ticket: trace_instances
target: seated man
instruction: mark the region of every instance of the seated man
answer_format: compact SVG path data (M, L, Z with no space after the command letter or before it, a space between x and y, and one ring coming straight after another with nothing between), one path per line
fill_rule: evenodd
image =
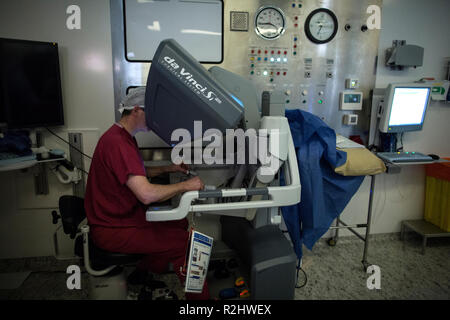
M189 237L187 219L163 222L147 222L145 216L147 207L150 203L164 201L180 193L193 190L199 190L204 187L203 182L197 177L173 185L159 185L150 183L147 178L164 172L187 171L186 165L174 166L145 168L134 135L140 131L147 131L144 108L145 94L145 88L140 88L133 91L126 97L121 109L122 116L119 122L112 125L101 137L96 147L91 164L88 178L85 199L85 208L91 231L92 239L97 246L107 251L134 254L146 254L145 258L138 264L138 270L147 270L158 273L166 270L170 261L174 265L174 270L183 285L185 277L180 270L184 263ZM186 294L186 299L209 299L209 294L206 282L202 294Z

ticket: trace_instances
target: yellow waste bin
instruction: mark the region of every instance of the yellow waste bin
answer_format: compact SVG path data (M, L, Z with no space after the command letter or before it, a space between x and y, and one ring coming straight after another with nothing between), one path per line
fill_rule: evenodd
M426 166L426 184L425 207L424 219L445 231L450 232L450 163L446 162L440 163L431 164ZM450 157L445 159L450 160Z

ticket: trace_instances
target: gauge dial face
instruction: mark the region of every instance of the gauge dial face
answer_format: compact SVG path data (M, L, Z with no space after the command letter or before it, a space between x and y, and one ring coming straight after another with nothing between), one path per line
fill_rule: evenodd
M260 36L265 39L273 40L278 38L284 33L285 29L285 22L286 20L283 12L279 8L268 6L259 9L256 15L255 20L255 32Z
M337 33L338 25L337 19L333 12L329 10L324 8L319 8L310 13L305 22L305 32L308 38L313 42L319 44L326 43L332 40Z

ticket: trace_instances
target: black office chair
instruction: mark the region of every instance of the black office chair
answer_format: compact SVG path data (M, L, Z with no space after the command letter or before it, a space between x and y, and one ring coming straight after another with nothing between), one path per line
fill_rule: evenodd
M84 206L84 199L76 196L60 196L59 203L59 207L64 233L70 235L70 239L75 239L75 254L83 259L86 270L91 276L91 298L96 299L126 299L128 294L126 279L122 267L123 265L135 263L141 259L143 255L135 254L126 254L107 251L97 247L89 238L89 226L86 224L79 227L86 217ZM75 236L81 232L81 235Z

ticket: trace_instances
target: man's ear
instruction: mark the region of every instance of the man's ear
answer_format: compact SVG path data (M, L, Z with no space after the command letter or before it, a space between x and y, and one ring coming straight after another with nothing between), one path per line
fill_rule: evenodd
M137 112L140 110L138 109L142 109L138 106L134 106L133 111L133 112Z

